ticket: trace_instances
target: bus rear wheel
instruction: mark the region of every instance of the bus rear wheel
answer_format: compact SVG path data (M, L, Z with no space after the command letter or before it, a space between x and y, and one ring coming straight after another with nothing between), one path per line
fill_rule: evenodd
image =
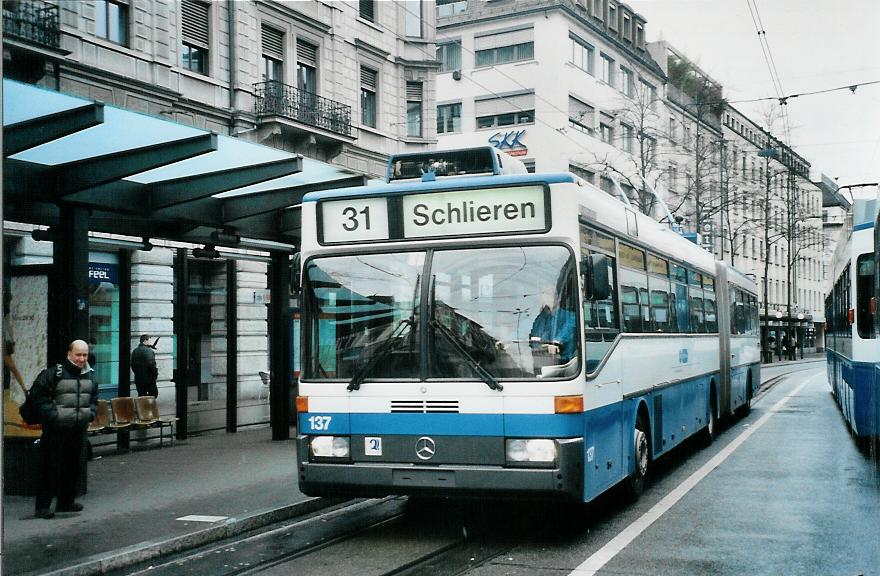
M635 462L634 469L631 475L625 480L625 487L626 495L630 501L636 501L644 491L649 471L650 461L650 445L648 437L649 429L646 419L640 413L636 419L633 437L633 454Z
M751 408L750 404L753 396L753 388L751 374L749 374L747 378L746 395L745 403L736 409L736 414L741 418L749 415Z
M711 445L716 435L717 423L716 395L714 387L711 390L710 395L708 417L707 426L701 431L701 443L705 446Z

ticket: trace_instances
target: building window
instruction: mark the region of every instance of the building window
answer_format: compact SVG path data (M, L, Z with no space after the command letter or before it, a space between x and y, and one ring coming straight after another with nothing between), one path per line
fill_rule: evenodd
M600 137L602 141L609 144L613 144L614 137L613 118L605 113L601 113L600 118Z
M620 66L620 90L628 97L634 97L634 79L633 72L624 66Z
M450 133L457 133L461 132L461 103L454 103L456 104L437 105L437 134Z
M526 110L494 115L477 117L477 128L486 128L506 126L522 124L529 124L534 122L534 110Z
M613 3L609 3L608 10L608 26L612 31L617 31L618 27L617 16L617 6Z
M439 18L452 16L466 12L467 8L467 0L436 0L437 16Z
M405 27L405 35L408 37L415 37L419 38L423 36L422 25L422 4L421 0L407 0L402 3L405 13L404 17Z
M614 60L610 57L604 54L601 54L601 72L600 79L610 85L614 86Z
M669 118L669 135L668 135L670 142L675 143L677 142L679 136L678 133L678 123L676 119L671 115Z
M652 161L655 159L656 152L657 146L656 147L657 142L655 138L648 136L644 136L645 151L647 156L647 160Z
M632 19L629 14L623 13L623 28L622 32L624 40L632 42Z
M374 128L377 126L376 109L376 103L377 81L378 72L369 68L361 66L361 121L363 125L369 126Z
M668 171L668 184L670 191L674 192L677 187L678 183L677 174L677 167L674 165L670 165Z
M595 109L590 105L576 98L569 96L569 117L570 125L577 130L590 134L594 133L594 117Z
M261 31L262 31L262 64L261 77L263 82L270 81L283 81L282 68L282 63L284 56L284 33L263 24Z
M440 64L439 72L446 72L461 69L461 41L455 41L437 45L437 59Z
M359 17L370 22L375 22L375 0L359 0Z
M114 0L96 0L95 7L95 16L96 36L109 40L118 44L124 45L128 45L128 4Z
M575 175L592 184L596 183L595 182L595 172L586 169L579 166L573 164L569 164L569 172Z
M533 29L531 27L512 31L484 35L475 37L475 66L487 66L531 59L534 57Z
M604 11L603 0L590 0L591 4L590 5L591 9L590 10L591 15L599 20L604 20Z
M297 39L297 88L302 91L313 94L317 94L318 90L317 85L317 69L318 47L315 45L301 39Z
M643 80L640 80L641 88L644 94L644 98L651 109L655 109L657 101L657 94L656 87L649 83Z
M208 74L209 38L209 5L193 0L183 0L181 5L182 9L182 59L181 64L183 68L203 74Z
M644 27L641 23L637 23L636 28L636 46L641 49L644 49L644 44L645 40L644 35Z
M594 51L593 47L584 41L570 34L571 54L571 63L590 74L594 74L594 68L593 59Z
M535 97L533 91L505 96L500 98L495 97L475 99L475 112L477 128L486 128L533 123L535 116Z
M422 82L408 82L406 84L407 127L407 136L418 137L422 136L422 112L423 86Z
M633 126L621 123L621 128L623 132L623 148L627 153L633 154L635 150L635 132Z

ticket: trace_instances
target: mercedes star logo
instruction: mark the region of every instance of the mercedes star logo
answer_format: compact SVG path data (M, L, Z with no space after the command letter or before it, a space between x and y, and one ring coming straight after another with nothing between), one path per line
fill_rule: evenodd
M423 460L429 460L434 456L436 449L436 443L429 437L422 437L417 440L415 447L416 455Z

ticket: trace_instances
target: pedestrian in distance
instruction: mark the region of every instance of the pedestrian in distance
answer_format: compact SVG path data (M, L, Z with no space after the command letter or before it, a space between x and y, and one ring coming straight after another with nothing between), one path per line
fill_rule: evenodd
M134 374L136 387L138 396L144 396L149 395L157 398L158 392L156 383L158 375L158 371L155 356L155 348L157 340L152 345L146 344L151 337L147 334L140 335L139 344L132 352L130 362L132 370Z
M55 515L50 509L53 498L57 498L56 512L78 512L84 507L75 500L80 470L81 456L88 425L95 418L97 404L98 384L94 371L88 362L89 346L84 340L74 340L68 347L67 355L63 362L42 371L32 385L30 393L39 410L42 432L39 457L40 467L35 507L35 517L49 519Z

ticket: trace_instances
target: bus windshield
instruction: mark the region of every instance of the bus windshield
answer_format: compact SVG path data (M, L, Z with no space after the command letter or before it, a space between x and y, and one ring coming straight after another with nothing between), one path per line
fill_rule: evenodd
M561 246L533 246L523 247L435 250L428 259L425 252L324 257L311 260L306 268L308 292L309 327L305 366L307 379L457 379L486 380L486 375L500 379L532 379L570 376L578 372L577 286L574 263L569 250ZM425 316L425 330L423 334L420 317Z

